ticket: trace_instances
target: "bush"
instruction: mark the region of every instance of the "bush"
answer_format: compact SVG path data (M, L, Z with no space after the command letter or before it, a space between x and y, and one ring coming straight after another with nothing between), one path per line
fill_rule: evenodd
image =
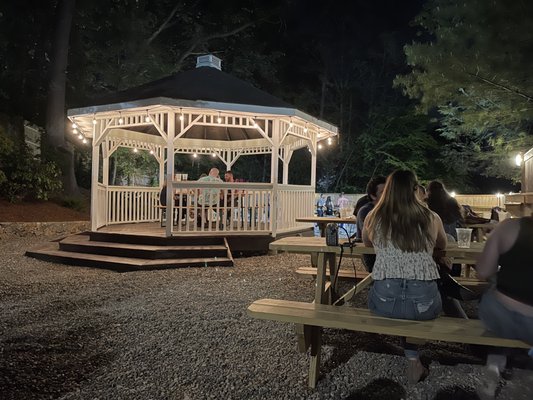
M48 200L49 196L62 188L61 178L61 172L58 166L52 162L46 162L34 157L27 146L24 142L16 143L0 132L0 196L4 197L8 200L14 202L26 199L31 200Z

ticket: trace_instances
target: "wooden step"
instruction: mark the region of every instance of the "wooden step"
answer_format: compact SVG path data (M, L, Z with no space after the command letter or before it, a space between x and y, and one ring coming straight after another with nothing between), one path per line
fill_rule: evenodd
M121 272L140 270L150 270L171 268L207 266L233 266L233 259L226 257L188 258L164 259L152 260L136 258L83 253L62 251L60 250L57 242L49 242L27 251L25 255L38 259L51 262L55 262L73 265L112 269Z
M120 243L144 245L166 246L193 245L224 245L224 237L218 236L173 236L169 237L161 236L150 236L118 233L96 232L87 232L83 234L89 235L91 241Z
M454 277L457 281L457 282L466 287L483 287L488 285L489 283L485 281L479 280L475 278L465 277ZM316 276L317 269L312 267L301 267L296 270L297 274L304 276ZM354 280L354 271L346 269L339 270L338 279L347 279ZM368 276L368 272L364 271L357 271L356 280L361 280ZM325 273L329 278L329 270Z
M214 245L153 245L91 241L89 235L82 234L68 236L59 242L59 249L63 251L83 253L88 253L113 256L138 258L147 259L166 259L187 258L210 257L226 257L227 253L227 248L224 244Z

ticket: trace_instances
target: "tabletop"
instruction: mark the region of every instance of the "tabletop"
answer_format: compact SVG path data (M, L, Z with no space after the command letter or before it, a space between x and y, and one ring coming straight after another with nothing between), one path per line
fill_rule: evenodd
M286 237L270 243L270 249L284 251L306 253L329 253L340 254L341 250L341 246L327 246L324 237ZM485 243L472 242L470 248L459 248L456 243L448 243L446 250L446 255L451 257L469 255L476 256L482 253ZM350 252L354 254L376 254L373 247L366 246L362 243L356 243L353 247L345 246L343 252Z
M350 224L354 224L357 222L356 221L355 217L344 217L344 218L328 216L329 217L322 217L314 216L312 217L300 217L295 219L296 222L307 222L325 224L329 223Z

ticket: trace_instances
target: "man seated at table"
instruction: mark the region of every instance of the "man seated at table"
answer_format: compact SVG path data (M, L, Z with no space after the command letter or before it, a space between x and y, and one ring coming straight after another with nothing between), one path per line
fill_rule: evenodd
M362 240L364 222L368 214L370 213L381 197L385 186L386 178L382 176L378 176L371 178L367 185L367 195L370 201L361 208L357 214L356 227L356 236L357 240ZM362 260L364 265L368 272L371 272L376 259L375 255L363 255Z
M197 218L197 226L201 227L203 221L203 226L207 228L209 224L208 214L211 209L219 203L221 194L220 189L212 188L201 189L198 199L198 204L199 206ZM198 182L202 182L223 183L219 176L219 169L214 167L209 171L208 176L203 177L198 180ZM202 208L206 209L202 217Z

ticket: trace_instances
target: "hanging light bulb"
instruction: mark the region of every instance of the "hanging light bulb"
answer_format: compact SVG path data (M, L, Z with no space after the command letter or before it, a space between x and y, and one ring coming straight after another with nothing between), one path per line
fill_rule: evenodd
M327 144L330 145L332 144L332 140L331 137L327 139Z
M80 133L78 137L80 140L83 139L83 135L81 134Z
M304 133L307 133L308 131L308 129L306 125L304 128Z
M515 162L516 166L521 166L521 165L523 161L523 156L521 154L517 154L515 158Z
M150 150L150 154L152 154L153 156L154 152L153 150L152 150Z
M454 198L456 197L456 193L457 192L453 191L451 193L450 191L450 196Z
M179 120L181 121L185 120L184 119L183 113L181 108L180 107L180 111Z
M74 121L72 124L72 128L76 129L78 126Z
M258 128L258 125L256 121L254 120L258 117L254 116L253 123L254 128Z
M98 124L97 123L96 117L95 119L93 116L92 123L94 125Z
M292 128L293 126L292 118L291 118L289 123L289 127Z
M145 122L149 123L150 121L151 123L151 119L149 115L147 114L145 117Z
M75 134L79 133L78 132L78 131L75 127L72 132Z
M87 139L85 138L84 137L82 141L85 145L87 143Z
M322 144L318 144L318 149L322 149L323 145L322 147Z
M120 124L123 124L124 123L124 119L120 116L118 120L119 125Z
M133 150L134 153L137 153L138 151L137 147L136 149L135 147Z
M216 157L216 153L214 151L212 154L212 157Z
M193 153L193 158L197 158L197 153Z
M222 122L222 119L220 115L220 111L218 114L217 122L220 123Z

